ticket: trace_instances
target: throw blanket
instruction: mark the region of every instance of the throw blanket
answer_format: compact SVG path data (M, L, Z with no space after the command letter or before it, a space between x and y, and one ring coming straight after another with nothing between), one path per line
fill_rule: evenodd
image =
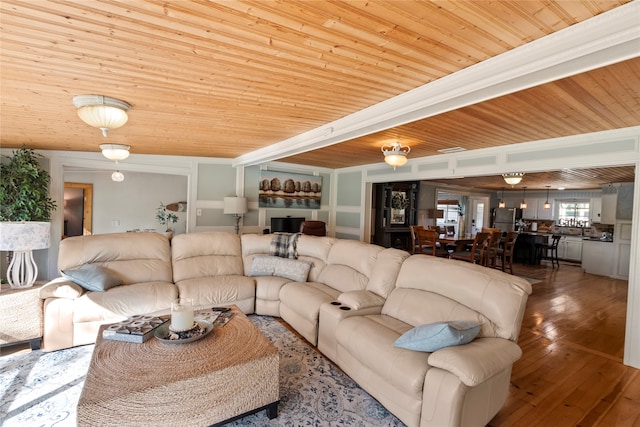
M272 256L276 256L286 258L297 259L298 256L297 251L297 240L300 234L298 233L274 233L271 241L269 254Z

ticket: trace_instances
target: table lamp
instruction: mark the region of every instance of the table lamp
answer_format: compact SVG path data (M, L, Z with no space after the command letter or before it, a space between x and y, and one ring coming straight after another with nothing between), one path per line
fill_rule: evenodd
M33 257L32 250L45 249L50 246L50 222L0 222L0 250L7 251L13 251L13 256L7 270L7 280L12 288L25 288L33 286L36 280L38 273L38 269Z
M235 230L236 234L239 234L239 221L243 214L247 213L248 209L247 204L247 198L243 197L224 197L224 214L230 214L234 215L235 219Z

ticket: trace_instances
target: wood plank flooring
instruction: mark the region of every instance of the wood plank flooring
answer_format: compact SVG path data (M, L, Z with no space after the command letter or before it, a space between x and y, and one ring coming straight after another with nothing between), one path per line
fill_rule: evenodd
M533 285L533 293L529 298L519 340L524 355L513 367L510 395L505 405L488 425L492 427L535 426L545 427L584 426L611 427L640 426L640 370L622 364L628 282L584 273L579 265L562 263L559 269L552 269L549 263L538 266L514 265L514 274L542 280Z

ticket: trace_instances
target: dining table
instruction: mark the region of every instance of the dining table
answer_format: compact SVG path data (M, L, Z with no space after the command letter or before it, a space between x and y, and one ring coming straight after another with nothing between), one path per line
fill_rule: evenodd
M459 252L464 251L466 246L473 244L475 238L467 237L458 237L454 236L440 235L438 238L438 242L440 242L441 246L450 247L455 247L455 252Z

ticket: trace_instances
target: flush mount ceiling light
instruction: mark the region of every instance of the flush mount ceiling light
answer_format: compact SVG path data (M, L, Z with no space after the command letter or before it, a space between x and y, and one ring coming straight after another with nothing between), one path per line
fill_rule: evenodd
M121 144L100 144L100 148L104 157L110 160L116 161L123 160L129 157L130 151L130 146Z
M393 166L394 170L399 166L403 166L408 162L407 155L410 151L410 147L406 146L402 146L399 142L395 142L389 145L385 145L381 147L381 151L383 152L385 157L385 161L388 165Z
M522 179L524 175L524 173L516 172L512 173L506 173L502 174L503 177L506 183L512 186L512 187L518 184Z
M128 121L127 111L131 108L130 104L124 101L101 95L78 95L73 97L73 103L78 109L78 115L83 121L89 125L100 129L105 138L109 130L118 128L124 125Z

